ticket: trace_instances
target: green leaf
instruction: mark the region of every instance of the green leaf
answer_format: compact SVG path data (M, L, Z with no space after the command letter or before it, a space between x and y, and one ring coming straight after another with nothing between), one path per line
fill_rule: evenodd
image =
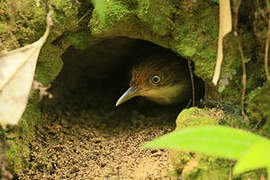
M237 163L234 168L233 174L239 174L244 172L247 171L259 168L265 168L270 167L270 141L268 140L261 140L248 149L248 150L244 155Z
M265 138L259 136L245 131L227 127L219 126L203 126L199 127L185 128L185 129L170 133L145 144L142 148L170 148L191 151L204 153L208 155L214 155L220 157L228 158L238 160L236 159L240 159L247 150L249 148L256 142Z

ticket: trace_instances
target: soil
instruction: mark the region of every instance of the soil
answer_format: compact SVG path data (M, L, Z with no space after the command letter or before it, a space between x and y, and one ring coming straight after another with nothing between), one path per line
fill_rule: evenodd
M17 177L20 179L171 179L174 177L169 177L171 170L169 163L169 154L168 150L149 149L142 149L141 145L148 141L174 130L175 126L175 121L180 109L177 107L168 107L155 105L141 98L136 98L115 108L115 103L128 86L127 78L123 78L123 75L112 75L106 79L94 79L88 76L83 73L75 77L72 70L77 68L73 66L68 66L66 61L66 65L57 79L52 86L53 99L44 99L42 102L42 118L36 127L35 138L31 144L31 152L30 163L25 172Z

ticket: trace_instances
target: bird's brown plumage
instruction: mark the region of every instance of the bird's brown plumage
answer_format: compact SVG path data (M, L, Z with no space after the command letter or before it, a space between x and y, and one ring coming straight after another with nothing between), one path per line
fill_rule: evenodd
M171 104L179 102L185 99L190 95L191 89L189 78L188 70L183 62L184 60L178 57L172 53L161 53L156 53L150 56L146 57L137 64L133 66L131 73L130 88L131 86L132 93L129 93L122 96L117 103L117 106L120 102L120 104L135 96L143 96L157 103L162 104ZM159 83L154 83L150 80L155 76L159 77ZM125 98L126 99L121 103L121 98Z
M188 81L188 73L186 68L184 64L180 58L173 54L158 54L147 57L138 63L138 64L133 66L132 71L132 77L130 83L130 85L135 84L135 86L139 87L147 85L149 81L149 78L154 75L158 75L161 77L161 81L159 85L157 86L163 86L172 85L176 83L177 82L182 82L180 81L186 82L187 79Z

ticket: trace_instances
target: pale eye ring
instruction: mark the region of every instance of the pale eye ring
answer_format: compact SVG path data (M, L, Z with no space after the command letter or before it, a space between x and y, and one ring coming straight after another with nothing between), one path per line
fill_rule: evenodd
M156 75L155 75L151 77L151 82L155 84L159 84L161 79L160 76Z

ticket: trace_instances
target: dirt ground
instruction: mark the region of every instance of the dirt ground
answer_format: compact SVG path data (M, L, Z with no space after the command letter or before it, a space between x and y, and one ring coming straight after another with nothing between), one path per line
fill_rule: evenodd
M169 154L168 150L159 150L153 149L144 150L139 147L144 143L155 138L174 130L175 126L175 120L179 112L179 107L170 107L158 106L146 101L142 98L137 98L115 108L115 103L122 93L126 90L128 83L122 75L111 76L106 79L93 79L86 75L75 76L73 73L77 67L69 66L67 61L61 74L54 83L51 91L55 97L51 100L47 99L43 100L42 111L43 115L41 120L36 127L36 135L35 139L31 144L31 157L30 164L24 174L20 175L18 179L174 179L168 176L172 169L169 164ZM69 83L72 78L74 83Z

